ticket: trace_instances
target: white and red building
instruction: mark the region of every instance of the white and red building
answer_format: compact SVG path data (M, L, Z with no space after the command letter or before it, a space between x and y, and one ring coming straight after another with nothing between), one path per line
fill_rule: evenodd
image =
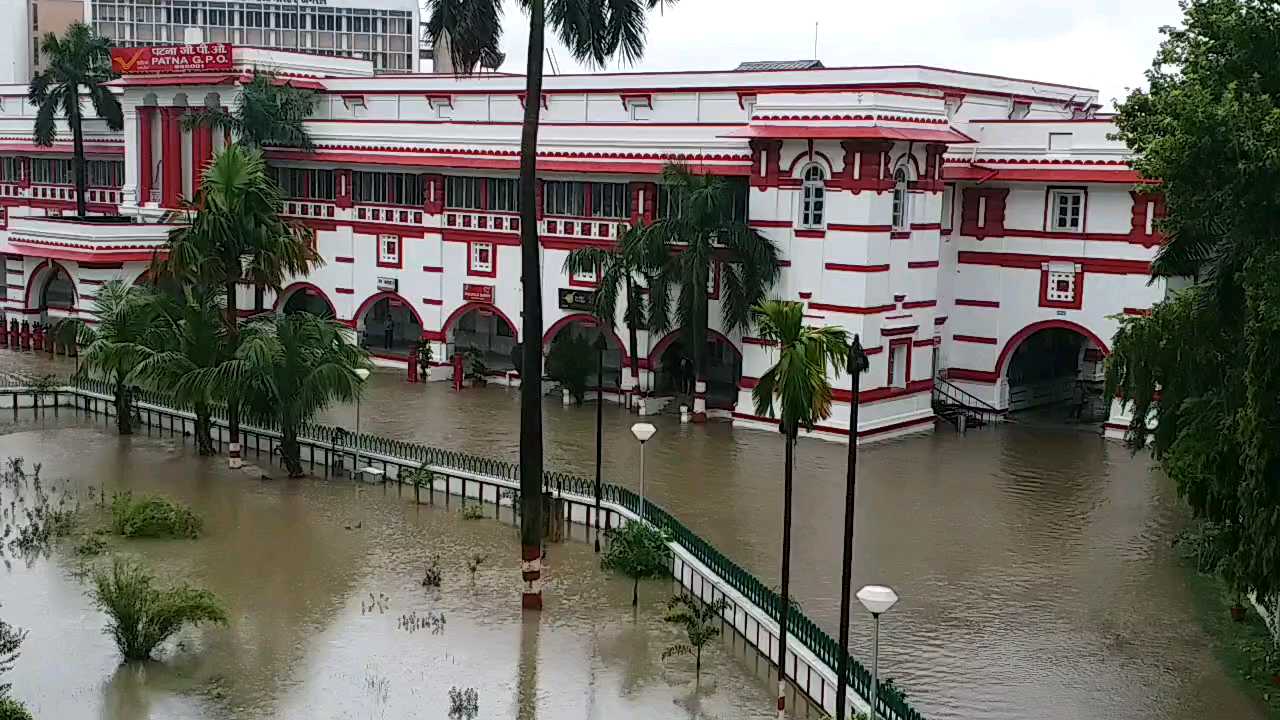
M114 276L137 281L198 183L199 169L227 139L182 126L182 115L233 103L244 70L269 66L321 95L310 128L316 151L268 150L286 193L288 215L312 227L324 265L275 295L243 287L242 307L325 310L352 326L386 362L399 362L412 341L431 341L438 361L475 346L500 373L520 336L521 291L516 182L521 117L526 101L542 105L537 213L542 240L545 336L594 325L586 310L595 277L565 275L562 262L573 247L613 244L621 229L665 212L659 173L671 160L726 177L739 187L747 221L778 245L785 260L775 296L804 303L812 323L838 325L860 335L872 365L861 381L860 435L876 437L931 428L935 418L930 396L939 377L1001 410L1058 397L1078 376L1095 372L1122 315L1146 312L1165 292L1147 273L1161 238L1152 225L1164 213L1161 197L1135 192L1136 175L1090 89L919 66L753 71L600 74L547 76L542 98L526 99L521 76L374 75L368 61L237 48L228 71L122 77L117 83L126 115L123 133L87 122L92 212L128 216L129 224L78 223L55 216L73 213L69 141L50 148L33 146L25 87L0 87L0 233L5 261L5 317L38 321L73 315L91 322L94 289ZM695 402L745 425L768 425L752 409L751 388L770 362L771 348L751 335L719 333L719 274L709 287L713 331L711 385ZM620 320L607 363L625 393L665 394L680 332L640 339L640 357L630 358ZM839 376L835 414L819 433L847 435L850 379Z

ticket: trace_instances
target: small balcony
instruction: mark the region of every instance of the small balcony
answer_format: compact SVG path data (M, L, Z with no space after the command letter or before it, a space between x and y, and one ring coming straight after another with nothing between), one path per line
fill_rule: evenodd
M513 213L509 213L464 209L445 209L444 211L444 228L449 229L471 230L500 233L520 233L520 217Z

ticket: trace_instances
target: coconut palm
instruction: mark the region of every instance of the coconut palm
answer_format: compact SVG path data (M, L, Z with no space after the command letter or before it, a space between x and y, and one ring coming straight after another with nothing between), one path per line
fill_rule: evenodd
M313 90L294 87L287 80L267 72L255 72L249 82L241 85L234 109L229 111L221 108L203 108L201 112L188 114L184 121L188 127L204 126L231 133L237 143L250 148L269 146L313 149L313 143L305 124L315 108L316 94Z
M770 300L754 308L758 338L776 346L776 363L762 375L752 393L756 414L765 417L778 417L785 444L783 525L778 657L779 678L778 705L781 717L785 694L786 636L790 607L790 555L795 442L800 429L812 430L817 423L831 415L832 389L828 370L844 367L849 353L848 336L843 329L829 326L817 328L804 326L804 306L797 302Z
M151 292L143 286L125 284L119 280L113 280L101 286L94 301L92 309L98 320L96 327L77 320L77 343L83 347L79 373L106 379L114 385L117 428L121 435L132 435L131 408L132 385L138 365L152 353L150 347L154 339L155 304Z
M36 145L51 146L57 137L56 117L60 113L64 116L71 132L73 144L73 162L77 213L81 218L87 215L86 201L87 179L83 132L83 97L87 94L97 116L105 121L110 130L119 131L124 127L120 102L105 84L113 77L110 55L110 40L99 35L84 23L76 22L69 26L62 38L48 32L40 42L40 51L48 63L46 68L33 76L28 88L28 101L37 108L33 137Z
M367 353L354 343L350 330L334 321L303 312L275 315L247 323L234 359L222 364L213 374L216 387L236 387L245 418L268 427L275 425L281 434L281 456L291 478L303 476L298 439L299 430L333 402L355 400L363 384L354 370L368 367Z
M646 11L675 4L676 0L611 0L607 2L582 2L578 0L520 0L520 5L529 15L529 36L525 82L525 106L521 140L519 207L521 222L523 297L521 376L528 380L521 385L520 473L522 493L522 561L538 562L541 554L541 495L543 468L541 401L542 351L540 339L543 334L540 243L536 207L536 163L543 79L544 37L548 24L577 61L601 68L614 56L632 63L644 53ZM467 74L479 64L493 65L501 34L502 0L426 0L427 29L435 42L447 41L455 69ZM540 607L540 595L526 595L524 603Z
M638 330L645 325L646 313L641 286L636 282L642 271L637 252L641 230L637 226L624 231L617 244L611 247L583 247L570 251L564 263L563 271L571 276L575 273L596 273L597 280L592 313L603 326L613 327L617 317L617 306L620 292L625 298L623 319L628 331L628 352L631 359L631 372L633 379L638 378ZM649 328L654 331L666 328Z
M672 164L665 167L662 178L668 199L666 213L641 232L640 263L656 273L655 283L651 284L649 306L652 322L657 322L667 313L668 286L678 287L675 317L684 332L698 382L705 383L709 309L707 289L718 263L720 274L722 328L727 332L750 325L753 307L762 302L780 275L779 249L734 212L735 193L725 178L691 172L686 166Z
M225 301L225 337L228 348L237 348L239 336L239 312L236 300L238 284L242 282L279 291L289 276L303 276L323 262L309 242L309 230L281 218L282 202L279 188L269 175L260 150L233 145L220 152L205 170L189 223L171 231L163 253L157 253L151 266L157 278L174 278L182 283L220 289ZM239 401L234 387L225 387L228 412L229 438L233 453L239 445Z
M180 407L190 406L195 416L195 436L199 455L215 454L212 436L212 406L220 391L214 384L218 366L229 358L225 326L222 320L222 299L221 290L192 285L183 289L180 297L157 294L154 298L157 308L153 341L157 348L135 368L135 378L141 384L169 394Z

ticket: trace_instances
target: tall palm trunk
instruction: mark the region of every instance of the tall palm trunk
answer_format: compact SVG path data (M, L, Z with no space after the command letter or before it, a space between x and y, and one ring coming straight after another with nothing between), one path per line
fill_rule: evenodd
M290 478L299 478L305 475L300 458L300 445L298 441L296 427L291 426L282 427L282 437L280 449L283 462Z
M240 466L240 441L239 400L235 387L225 388L229 437L229 465L234 468ZM239 326L238 328L237 285L236 281L230 281L225 284L226 300L226 311L227 343L229 353L234 353L238 346ZM235 263L239 264L238 257Z
M212 425L210 407L203 403L196 403L194 407L195 421L195 438L199 456L211 456L215 454L211 431Z
M627 305L625 318L629 334L629 354L631 359L630 370L633 381L633 388L639 389L639 371L640 360L638 356L638 338L637 317L638 303L633 280L628 272L626 280L626 287Z
M695 310L693 317L694 326L691 339L692 346L691 350L693 367L695 376L693 407L697 407L697 401L698 385L702 384L704 395L706 390L706 349L708 344L709 304L706 297L705 290L708 280L706 276L700 276L700 285L703 289L703 293L694 293Z
M521 550L523 589L522 608L541 609L541 544L543 531L542 502L543 449L541 405L543 334L540 249L537 216L536 170L541 99L545 24L545 0L529 0L530 28L526 80L525 112L521 138L520 197L522 275L523 293L520 444L519 459L521 498Z
M68 122L71 127L73 139L73 169L75 177L77 215L82 218L87 215L87 176L80 109L77 104L72 104L68 118Z
M131 406L131 394L127 385L122 382L117 382L115 390L116 420L119 435L129 435L133 434Z
M779 638L777 662L778 670L778 688L777 703L778 715L780 719L785 717L786 666L786 642L790 603L789 593L790 577L790 552L791 540L794 458L794 450L796 434L794 429L787 428L785 434L784 502L781 577L781 604L779 612Z

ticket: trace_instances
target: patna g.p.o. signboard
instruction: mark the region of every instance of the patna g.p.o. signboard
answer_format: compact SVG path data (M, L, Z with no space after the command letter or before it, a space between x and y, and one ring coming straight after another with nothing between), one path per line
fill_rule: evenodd
M112 48L110 52L113 70L124 75L141 74L231 71L233 46L225 43L207 43L209 44L124 48Z

